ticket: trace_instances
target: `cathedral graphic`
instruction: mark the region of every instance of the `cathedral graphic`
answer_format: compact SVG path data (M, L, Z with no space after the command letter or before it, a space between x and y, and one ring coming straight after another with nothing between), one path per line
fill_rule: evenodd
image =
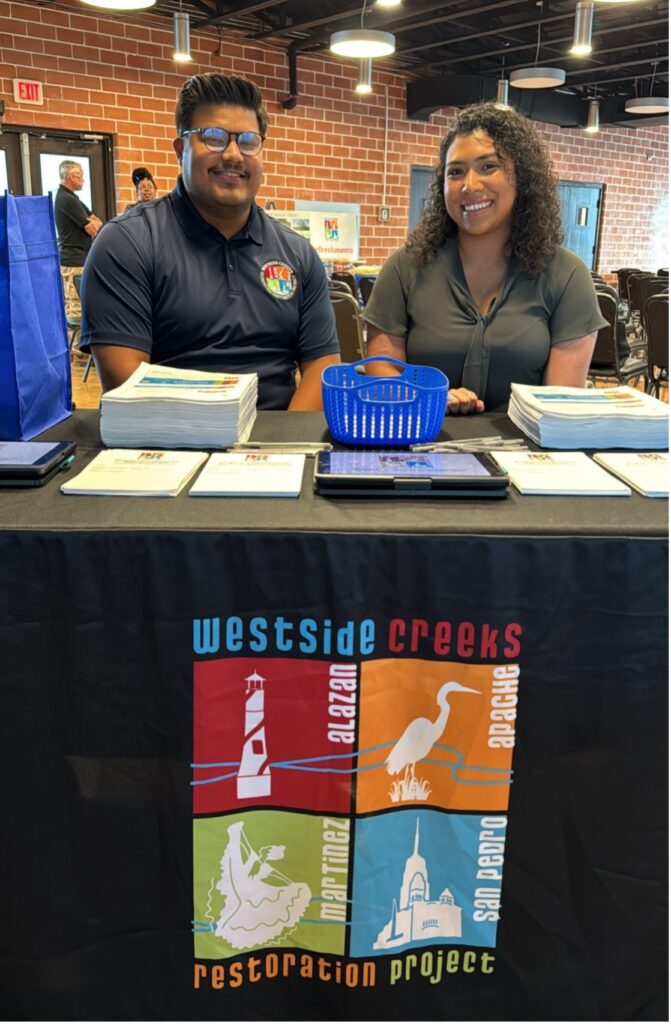
M373 949L389 949L419 941L425 942L438 939L462 937L461 909L457 904L449 888L445 887L437 900L431 900L429 878L426 862L419 852L419 817L416 824L414 848L406 862L398 901L393 898L390 919L378 935L373 945Z

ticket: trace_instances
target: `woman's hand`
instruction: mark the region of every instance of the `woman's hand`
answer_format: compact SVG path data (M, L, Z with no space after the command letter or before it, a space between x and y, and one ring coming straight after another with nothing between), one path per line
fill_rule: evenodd
M461 414L482 413L484 410L484 402L478 398L475 393L465 388L458 388L448 390L448 399L447 410L448 414Z

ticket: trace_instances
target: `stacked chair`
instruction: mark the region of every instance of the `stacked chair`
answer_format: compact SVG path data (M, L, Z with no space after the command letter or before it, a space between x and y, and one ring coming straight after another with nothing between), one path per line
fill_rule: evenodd
M648 386L648 363L647 356L631 351L627 342L625 326L618 314L618 296L616 290L607 285L596 290L601 314L609 322L598 333L587 377L593 382L615 380L619 384L626 384L643 379L644 386Z
M648 391L659 398L661 385L665 383L668 388L669 336L668 309L669 297L668 292L658 293L647 299L645 311L648 339L648 376L649 380Z

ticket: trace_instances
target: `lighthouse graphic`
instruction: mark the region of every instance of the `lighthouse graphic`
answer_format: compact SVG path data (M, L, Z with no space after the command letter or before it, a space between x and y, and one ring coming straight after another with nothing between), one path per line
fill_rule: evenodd
M237 777L237 799L249 799L269 796L271 792L271 776L265 735L264 716L265 695L263 685L266 680L255 671L250 676L246 677L244 737L239 770Z

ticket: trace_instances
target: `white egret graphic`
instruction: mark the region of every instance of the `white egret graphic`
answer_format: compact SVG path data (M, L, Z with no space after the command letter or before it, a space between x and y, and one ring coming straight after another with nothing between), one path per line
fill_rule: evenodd
M433 721L421 716L410 722L390 752L385 764L389 775L398 775L404 771L404 777L393 782L389 794L393 803L405 800L427 800L431 791L427 781L418 779L415 775L415 764L425 758L441 737L447 724L451 709L447 699L448 693L456 692L481 693L479 691L466 687L455 681L451 681L443 684L438 692L436 700L440 710L437 718Z

